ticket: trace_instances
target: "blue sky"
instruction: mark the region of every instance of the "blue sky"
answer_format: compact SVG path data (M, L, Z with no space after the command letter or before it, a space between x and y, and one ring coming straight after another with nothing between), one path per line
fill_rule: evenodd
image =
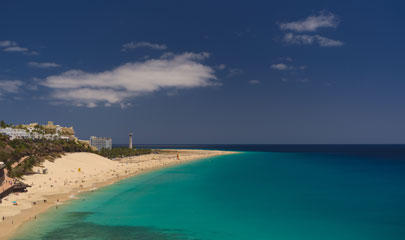
M126 143L128 131L134 132L134 143L394 143L405 143L405 93L404 28L405 16L401 11L405 6L401 1L159 1L39 1L2 1L0 11L0 118L15 124L53 120L57 124L74 126L78 136L86 140L91 135L112 137L115 143Z

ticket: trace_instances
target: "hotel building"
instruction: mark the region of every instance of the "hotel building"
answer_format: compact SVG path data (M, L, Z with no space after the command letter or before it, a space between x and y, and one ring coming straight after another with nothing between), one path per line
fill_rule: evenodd
M104 148L107 149L111 149L112 147L112 139L107 137L97 137L93 136L91 137L90 138L90 146L96 147L99 151L100 150Z

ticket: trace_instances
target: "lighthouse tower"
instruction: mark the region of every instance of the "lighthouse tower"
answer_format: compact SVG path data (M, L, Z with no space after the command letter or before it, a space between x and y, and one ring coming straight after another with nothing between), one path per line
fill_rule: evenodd
M129 148L132 149L133 148L132 145L132 138L133 134L131 133L129 133Z

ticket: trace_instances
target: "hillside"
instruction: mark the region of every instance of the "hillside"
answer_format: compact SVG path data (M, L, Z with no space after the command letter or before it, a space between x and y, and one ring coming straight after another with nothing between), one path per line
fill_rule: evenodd
M75 141L58 139L59 140L53 140L39 139L35 140L29 139L17 139L11 140L6 136L0 134L0 161L5 163L10 177L15 178L21 178L23 175L31 172L34 165L38 165L45 160L52 160L60 156L64 153L71 152L92 152L91 148L88 146Z

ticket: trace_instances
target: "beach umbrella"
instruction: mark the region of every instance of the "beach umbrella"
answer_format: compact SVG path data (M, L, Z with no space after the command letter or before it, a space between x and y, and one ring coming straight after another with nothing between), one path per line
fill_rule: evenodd
M14 201L11 203L15 204L18 202Z

